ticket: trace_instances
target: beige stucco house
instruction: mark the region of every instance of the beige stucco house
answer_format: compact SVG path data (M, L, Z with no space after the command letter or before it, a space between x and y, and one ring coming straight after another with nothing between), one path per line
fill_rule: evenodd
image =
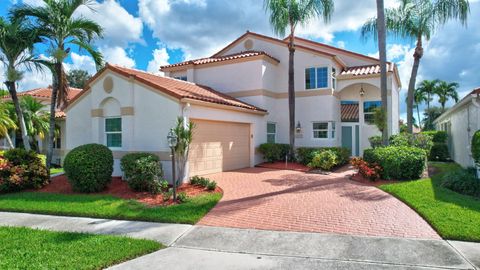
M288 67L287 41L247 32L213 56L160 67L165 76L158 76L137 70L108 65L90 80L85 90L73 100L66 110L66 151L82 144L95 142L105 144L115 152L115 175L121 175L119 160L126 152L147 151L156 153L160 156L168 177L170 173L169 152L166 137L170 128L174 126L177 116L196 123L188 168L190 175L211 173L253 166L263 161L261 156L255 149L264 142L288 143L287 73ZM372 123L373 109L380 104L380 72L378 59L300 38L296 38L295 67L296 113L296 145L313 147L342 146L350 148L353 156L362 154L363 150L369 147L368 138L380 133ZM395 64L388 64L388 73L389 133L394 134L398 132L399 113L398 98L401 86Z
M434 121L437 130L442 130L447 132L448 136L448 145L451 158L464 167L470 167L474 166L474 163L471 152L471 142L473 134L478 130L480 130L480 87L472 91L456 104L445 112Z

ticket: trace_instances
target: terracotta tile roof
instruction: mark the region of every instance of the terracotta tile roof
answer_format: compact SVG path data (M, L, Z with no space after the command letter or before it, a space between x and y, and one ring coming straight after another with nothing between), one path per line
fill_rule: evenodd
M358 122L359 118L359 105L357 104L341 104L341 120L344 122Z
M372 65L368 65L360 66L348 67L343 70L340 75L349 75L358 76L365 75L380 74L380 66L379 64L376 64ZM394 70L394 65L390 63L387 63L387 71L389 72L393 72Z
M160 70L173 67L176 67L188 65L201 65L211 63L227 61L237 59L253 57L258 56L262 56L262 55L270 58L274 61L278 63L280 62L279 60L275 58L263 51L245 51L239 53L222 56L213 56L211 57L192 60L187 61L175 64L168 65L162 66L161 65Z
M217 104L224 105L261 112L266 112L266 110L259 108L236 99L232 97L214 90L209 87L167 77L163 77L142 71L110 64L107 64L103 70L98 72L87 84L87 86L105 71L108 69L119 74L145 84L159 91L178 99L190 99ZM71 104L82 95L78 95L69 103Z
M49 86L45 88L38 88L26 91L20 92L18 92L18 96L21 96L30 95L30 96L42 99L49 99L51 98L52 88L53 87ZM68 101L72 99L82 91L82 89L81 89L70 87L68 98ZM9 99L9 96L4 97Z

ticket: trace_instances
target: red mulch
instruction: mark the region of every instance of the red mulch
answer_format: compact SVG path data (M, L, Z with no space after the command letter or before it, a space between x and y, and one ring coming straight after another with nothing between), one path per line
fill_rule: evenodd
M293 162L288 162L287 164L284 162L277 162L271 163L265 162L267 163L262 163L255 166L258 167L271 169L286 170L290 170L303 172L307 172L311 170L312 169L302 164Z
M373 186L377 187L381 185L386 184L398 183L400 181L390 180L383 180L381 179L376 181L372 181L368 179L363 177L361 174L357 173L356 173L350 177L350 180L352 180L366 185Z
M153 195L147 192L138 192L131 190L128 186L127 182L118 177L112 177L112 181L103 192L95 193L91 194L95 194L111 195L125 199L133 199L150 206L169 205L173 204L172 198L171 200L164 202L162 194ZM65 175L61 175L52 178L51 183L44 187L38 190L34 192L42 192L66 194L81 194L73 191L72 188ZM193 197L207 193L222 192L222 191L218 186L215 191L209 191L202 187L188 184L184 184L177 188L177 194L184 191L189 197Z

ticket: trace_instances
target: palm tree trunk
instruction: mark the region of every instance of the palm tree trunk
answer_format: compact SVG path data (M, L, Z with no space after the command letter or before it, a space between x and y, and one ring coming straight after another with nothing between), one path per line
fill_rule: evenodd
M423 56L422 37L421 39L421 36L417 38L417 42L414 55L414 61L411 74L408 90L407 99L407 115L408 131L411 135L413 132L413 112L414 92L415 86L421 57Z
M290 154L290 158L294 159L295 153L295 113L295 99L294 76L294 56L295 52L294 41L294 34L292 30L288 47L289 53L289 59L288 82L288 92L289 114L289 132Z
M377 19L378 39L379 53L380 59L381 81L381 101L382 111L386 114L388 119L388 112L387 89L387 83L386 48L386 30L384 8L384 0L377 0ZM383 145L387 145L388 143L389 121L387 120L385 127L382 131L382 139Z
M11 149L15 148L12 141L10 136L8 132L5 134L5 137L9 146Z
M5 82L13 102L17 116L20 127L22 139L24 146L24 148L28 151L32 150L31 149L29 138L27 131L22 109L19 102L17 94L15 82L11 81L9 81Z
M57 99L59 88L60 90L62 86L63 74L63 67L62 63L55 63L53 75L53 83L51 100L50 109L49 133L47 138L47 156L46 161L47 171L50 176L50 166L52 161L53 155L53 144L55 133L55 114L57 103Z
M417 113L418 121L417 119L419 127L421 130L422 128L420 117L420 113L419 106L417 103L417 109L416 107L417 111Z

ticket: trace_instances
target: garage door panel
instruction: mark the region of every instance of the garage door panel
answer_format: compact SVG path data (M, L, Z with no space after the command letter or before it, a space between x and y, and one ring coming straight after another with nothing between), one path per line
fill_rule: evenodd
M250 125L246 124L227 122L219 122L200 120L191 120L195 123L195 127L192 144L191 144L189 161L190 165L190 175L202 175L224 171L250 167Z

